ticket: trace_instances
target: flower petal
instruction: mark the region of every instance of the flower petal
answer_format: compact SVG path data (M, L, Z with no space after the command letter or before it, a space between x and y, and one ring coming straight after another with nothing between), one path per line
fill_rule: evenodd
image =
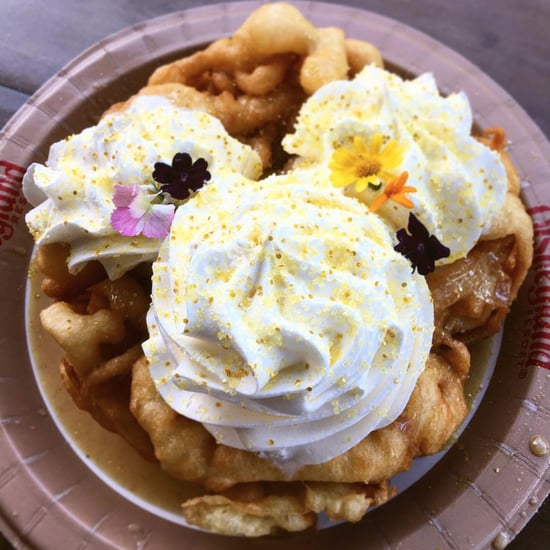
M165 163L161 162L156 162L154 165L154 169L152 175L153 179L159 183L165 184L169 183L173 180L175 176L175 172L171 166Z
M192 167L193 164L191 156L187 152L182 152L174 155L172 162L172 167L177 173L185 172L189 171Z
M368 186L376 190L380 188L381 184L379 178L375 175L369 175L371 176L362 177L356 181L355 188L357 192L361 192L365 190Z
M381 133L377 133L372 136L372 137L370 141L370 154L378 156L380 154L380 150L383 142L383 137Z
M414 204L409 198L402 194L398 193L399 194L392 194L390 198L395 202L407 208L411 208L415 205Z
M164 238L169 232L175 209L174 204L164 205L159 204L155 205L151 204L150 199L138 185L130 186L116 185L113 200L116 207L111 215L111 227L123 236L136 236L140 234L150 238Z
M361 192L365 190L367 187L369 182L368 182L367 178L359 178L355 183L355 189L357 192Z
M386 202L388 198L386 194L381 192L371 204L368 209L372 212L376 211Z
M115 207L128 207L132 202L135 198L139 191L139 185L125 185L115 184L114 187L113 204L114 202Z
M329 164L329 168L331 172L330 177L332 184L336 187L344 187L353 183L357 177L354 169L356 156L351 150L341 148L334 151Z
M429 236L429 232L419 219L411 212L409 216L408 225L408 230L410 234L414 238L419 241L424 241L428 240Z
M196 191L211 178L211 174L207 171L208 164L206 160L201 157L194 162L189 154L185 152L181 152L174 155L171 166L161 162L155 163L155 168L153 172L153 177L157 182L162 184L160 187L161 192L170 195L170 198L177 200L184 200L189 196L190 190Z
M150 209L142 218L142 233L145 237L154 238L164 238L169 234L175 211L175 205L171 204L165 205L153 205Z
M211 178L211 174L207 169L208 165L206 160L202 158L198 158L193 164L188 173L188 188L197 191L205 183Z
M387 144L384 149L380 154L380 158L383 165L385 169L391 170L396 168L402 161L402 150L396 140L390 140Z
M125 207L120 207L115 209L111 215L111 226L119 233L124 236L135 236L139 234L141 228L139 227L140 219L133 216L129 208Z
M380 133L376 133L371 137L368 147L360 136L353 136L353 143L351 148L343 146L336 148L333 153L328 166L331 173L330 179L335 187L344 187L354 183L357 192L363 192L368 186L374 190L378 190L384 181L390 181L395 176L392 170L401 163L402 157L401 149L395 140L391 140L381 152L385 137ZM394 194L400 191L401 187L405 184L408 174L403 173L398 180L390 183L389 191L386 195Z
M357 157L356 153L348 149L343 148L339 148L334 151L332 155L331 160L329 164L329 168L333 170L349 170L351 165L355 163Z
M191 171L195 173L199 171L206 172L207 172L208 164L207 162L204 158L200 157L193 164L191 168Z
M137 219L142 218L151 208L151 199L140 189L139 189L133 200L128 207L133 217Z
M354 136L353 138L352 151L350 151L354 158L358 156L363 156L369 154L369 149L366 144L364 140L359 136Z
M394 246L394 250L404 255L411 263L413 267L413 273L415 269L422 275L427 275L435 269L435 261L449 256L450 250L445 246L433 235L429 235L429 233L420 220L411 212L409 216L408 228L409 234L403 228L397 231L396 237L399 243Z
M330 179L333 186L338 188L347 186L351 184L355 181L355 176L342 172L331 172Z

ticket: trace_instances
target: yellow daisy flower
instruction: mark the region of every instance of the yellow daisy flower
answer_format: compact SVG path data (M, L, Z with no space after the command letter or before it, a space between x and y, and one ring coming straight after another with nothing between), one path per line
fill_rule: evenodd
M336 187L345 187L354 183L357 193L365 190L369 184L379 189L381 182L394 176L393 171L402 163L403 151L396 140L390 140L382 149L383 137L381 133L373 135L368 146L361 137L355 135L351 148L341 147L334 150L329 166L331 173L331 182Z

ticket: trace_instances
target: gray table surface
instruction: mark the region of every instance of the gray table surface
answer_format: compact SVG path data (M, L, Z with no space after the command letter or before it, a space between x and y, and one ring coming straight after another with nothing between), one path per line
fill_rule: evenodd
M508 91L550 138L550 0L347 0L342 2L377 12L408 24L430 35L463 55L478 66ZM216 2L209 0L47 0L0 0L0 128L37 88L71 59L98 40L129 25L170 12ZM550 548L550 499L546 500L537 514L507 548L511 550L541 550ZM0 549L11 548L10 543L0 538Z

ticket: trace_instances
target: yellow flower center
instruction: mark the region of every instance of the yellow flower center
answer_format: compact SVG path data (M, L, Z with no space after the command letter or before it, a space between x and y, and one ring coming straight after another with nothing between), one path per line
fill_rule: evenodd
M378 159L372 158L368 158L366 159L361 159L361 160L356 167L355 171L358 178L362 178L372 176L378 174L382 168L382 163Z

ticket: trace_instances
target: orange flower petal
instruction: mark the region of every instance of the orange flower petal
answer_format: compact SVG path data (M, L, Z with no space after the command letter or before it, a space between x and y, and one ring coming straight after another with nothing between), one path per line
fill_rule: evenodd
M414 205L412 201L403 195L401 194L395 194L390 198L394 201L403 206L407 208L412 208Z
M385 193L381 193L371 204L369 207L369 211L374 212L380 208L388 199L388 197Z

